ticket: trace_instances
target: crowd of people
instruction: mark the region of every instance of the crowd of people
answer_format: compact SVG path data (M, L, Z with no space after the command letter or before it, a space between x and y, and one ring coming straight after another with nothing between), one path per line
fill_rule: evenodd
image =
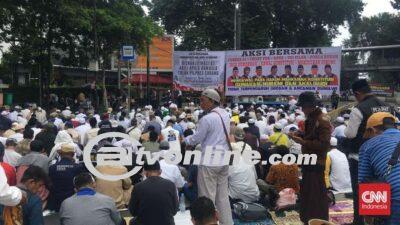
M332 118L327 109L319 104L320 95L312 92L304 92L297 98L291 97L287 106L274 107L252 104L247 107L236 104L221 104L221 97L217 91L209 89L202 92L199 106L191 102L180 109L173 101L156 108L150 105L128 111L122 107L117 110L111 108L101 114L92 108L71 107L44 109L33 104L9 107L3 106L0 110L0 208L5 225L8 220L20 220L25 225L44 225L44 214L58 213L62 225L105 225L126 223L117 210L128 209L132 217L131 224L156 225L174 225L174 216L185 201L189 205L193 224L200 225L213 224L232 225L237 217L232 211L236 202L259 203L270 210L281 210L294 209L299 211L301 221L306 224L313 219L329 220L329 206L334 203L332 195L351 192L354 200L354 224L363 224L364 220L358 213L358 184L373 179L384 179L392 185L391 216L386 218L385 224L400 224L400 168L395 166L387 174L387 164L400 139L393 108L372 95L368 84L364 79L353 83L352 90L358 103L353 109L340 110L338 117ZM201 165L168 164L163 157L168 151L199 151L203 153L210 148L216 151L244 152L254 150L259 152L262 160L268 160L272 154L284 155L317 154L316 165L259 164L253 165L240 158L237 163L212 165L204 160ZM108 132L118 132L128 134L131 139L111 138L102 140L93 147L91 154L94 165L100 173L110 175L123 175L135 166L136 153L141 150L159 154L161 158L153 164L146 162L140 172L129 178L113 181L94 177L87 169L83 161L83 148L95 137ZM96 165L96 153L103 147L123 147L133 153L133 166ZM338 97L336 93L332 98L333 109L338 108ZM285 201L287 195L294 196L293 201Z

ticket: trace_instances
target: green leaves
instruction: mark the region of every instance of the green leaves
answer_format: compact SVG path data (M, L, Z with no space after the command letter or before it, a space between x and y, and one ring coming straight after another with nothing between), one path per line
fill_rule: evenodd
M347 21L351 23L359 18L363 5L361 0L275 0L223 0L219 1L205 0L153 0L150 15L156 20L163 24L167 32L180 36L181 42L177 49L194 50L208 49L213 50L224 50L233 48L234 36L234 8L236 3L241 2L241 22L242 28L241 49L272 47L290 47L330 45L332 39L337 33L337 27Z

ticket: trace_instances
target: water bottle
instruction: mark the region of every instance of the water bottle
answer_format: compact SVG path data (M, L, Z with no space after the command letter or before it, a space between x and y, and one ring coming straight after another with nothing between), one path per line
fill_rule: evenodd
M181 211L182 213L185 212L186 208L185 203L185 198L183 192L180 197L179 204L180 213Z

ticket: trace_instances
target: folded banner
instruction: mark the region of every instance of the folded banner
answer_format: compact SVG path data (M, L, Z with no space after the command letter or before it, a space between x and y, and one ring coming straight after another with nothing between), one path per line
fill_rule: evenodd
M174 51L174 67L173 74L174 88L178 90L187 91L201 91L207 88L213 88L218 90L223 91L224 83L225 51Z
M339 90L340 80L341 56L341 47L312 47L308 48L287 48L226 51L226 59L225 94L229 96L248 95L297 95L305 91L314 91L318 90L323 95L330 95L333 90Z

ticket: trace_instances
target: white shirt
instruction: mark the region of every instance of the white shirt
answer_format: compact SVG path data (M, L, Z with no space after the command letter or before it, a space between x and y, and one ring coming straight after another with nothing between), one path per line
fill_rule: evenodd
M34 137L33 140L35 138L37 134L41 132L43 130L41 128L37 128L33 127L30 129L32 129L34 133Z
M166 124L167 124L168 120L172 119L171 118L171 116L170 115L166 115L163 119L163 123Z
M332 150L328 152L328 156L329 156L331 160L330 180L331 186L336 190L332 191L336 194L337 193L344 193L351 192L352 190L350 176L349 164L345 154L336 149L332 149Z
M297 100L293 99L292 99L287 103L291 106L295 106L297 104Z
M286 126L288 124L288 120L286 119L281 119L277 122L283 125L284 126Z
M16 122L17 121L18 113L17 111L12 111L8 116L8 117L12 122Z
M247 123L239 123L237 126L238 128L243 130L244 128L248 128L249 127Z
M127 129L128 135L132 138L138 141L139 141L142 133L142 130L138 127L132 128L134 127L131 127Z
M345 130L344 133L347 138L355 138L360 125L363 119L363 116L360 110L359 109L354 107L351 112L350 114L350 118L348 124L348 125Z
M274 134L274 124L270 124L272 125L267 125L267 135L270 136Z
M170 148L171 150L181 152L181 146L179 138L180 136L178 131L174 129L170 126L167 127L161 131L161 135L163 136L163 140L165 140L169 142Z
M0 204L7 206L13 206L18 205L22 198L22 192L16 187L10 187L7 182L7 178L4 170L2 166L0 166Z
M80 144L84 145L84 140L86 132L90 130L91 128L91 127L88 123L84 123L86 124L83 124L75 128L75 129L79 135L80 137Z
M4 162L8 163L9 164L14 167L16 167L18 161L22 156L14 150L10 149L5 149L4 157L3 158Z
M335 128L332 134L333 137L346 137L345 134L346 125L343 124Z
M9 138L12 138L16 140L17 142L18 143L23 140L23 134L21 133L16 133L14 134L9 136Z
M256 181L257 177L254 165L248 164L241 158L238 164L231 166L229 166L228 187L229 192L229 196L235 199L240 199L245 202L255 202L258 200L260 193ZM240 149L244 148L243 147L243 142L239 142L237 143L233 143L241 146Z
M213 153L211 155L210 159L207 163L202 160L202 165L207 166L224 166L223 160L225 153L225 151L229 151L229 147L226 138L220 116L214 112L210 112L199 120L197 128L195 134L185 138L185 142L189 145L194 146L201 143L202 157L204 159L204 154L207 149L212 149ZM229 114L223 109L218 107L212 110L218 112L221 116L228 134L229 134L230 130L230 121ZM214 156L217 151L221 153L221 162L213 162Z
M298 130L299 129L297 125L293 124L288 124L290 125L285 126L283 130L284 135L285 134L289 134L290 129L294 127L295 128Z
M160 167L162 171L161 173L161 177L165 179L167 179L174 183L177 189L183 187L185 183L185 181L180 171L178 166L173 164L169 164L163 159L158 163L160 163Z
M256 121L255 122L255 127L256 125L259 129L260 133L260 135L264 135L268 133L267 124L264 120L258 120Z

